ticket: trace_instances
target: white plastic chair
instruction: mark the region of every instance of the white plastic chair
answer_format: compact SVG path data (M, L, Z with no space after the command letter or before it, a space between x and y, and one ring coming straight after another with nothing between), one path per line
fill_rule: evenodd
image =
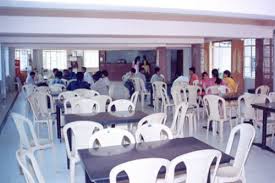
M205 94L213 94L214 95L219 94L219 90L217 85L215 85L213 86L207 87L205 90Z
M35 90L36 86L31 84L26 84L22 86L22 90L26 98L32 94Z
M205 95L203 99L204 105L205 106L208 118L207 121L207 136L208 136L209 129L211 120L212 122L213 130L213 135L216 135L216 131L215 126L216 126L215 122L218 122L220 128L219 133L221 140L223 140L223 125L225 121L229 121L231 129L232 129L232 124L228 117L226 107L225 100L221 97L214 95Z
M255 96L256 95L252 94L247 93L240 96L239 95L238 102L238 108L237 112L238 120L239 121L242 123L245 121L251 121L249 120L255 121L255 109L250 105L253 104L253 103Z
M75 114L86 113L93 113L98 112L100 111L100 107L98 102L92 99L76 98L78 99L72 100L70 101L71 107L71 113Z
M136 109L138 97L139 96L139 92L137 91L135 91L132 95L130 100L134 105Z
M16 157L17 161L23 172L26 183L36 183L36 179L39 183L45 183L45 180L41 172L37 161L33 155L33 154L25 150L17 150L16 153ZM34 172L34 175L32 175L32 172Z
M161 101L162 99L161 106L161 111L167 114L169 109L172 109L173 112L173 107L176 106L172 103L171 103L167 93L167 90L165 88L161 88Z
M129 100L124 99L121 99L114 101L109 104L108 109L109 112L118 111L135 111L135 105ZM113 110L114 109L116 110Z
M75 168L76 164L80 162L80 159L78 154L78 150L81 149L89 148L89 139L92 135L98 131L103 129L102 125L98 123L90 121L74 121L73 123L69 123L64 126L63 129L63 134L65 141L66 149L68 158L70 159L70 182L73 183L75 182ZM67 135L69 130L71 130L71 146L70 148L69 142L68 135Z
M59 94L66 90L66 86L61 84L52 84L54 85L49 85L50 92L54 94Z
M187 85L186 89L188 94L188 103L190 107L194 107L195 110L197 115L197 118L200 119L200 108L199 104L201 100L200 96L197 94L199 93L203 92L202 91L201 87L200 87L196 85Z
M156 183L158 174L161 168L164 167L167 169L170 162L168 160L159 158L147 158L145 159L140 159L127 162L116 166L111 170L110 175L110 183L117 183L117 177L121 172L125 172L127 175L130 183Z
M37 129L37 133L39 137L40 135L40 124L46 124L48 129L49 140L52 141L53 141L53 123L54 119L52 115L52 111L49 111L48 108L47 95L49 94L36 92L29 96L28 98L33 114L33 121L34 125Z
M60 93L58 96L58 100L63 101L65 101L67 99L76 97L80 97L76 92L72 91L67 91Z
M255 95L256 94L268 95L270 90L270 87L266 85L262 85L258 87L257 87L255 91Z
M144 109L144 98L145 96L149 96L150 94L147 90L145 86L145 84L143 80L139 78L136 77L132 79L132 80L134 84L135 91L138 91L141 98L141 107L143 111Z
M155 81L157 82L152 83L153 95L154 107L154 111L159 111L160 99L161 101L162 95L161 97L162 88L164 88L167 92L167 84L165 82L159 81Z
M193 85L198 86L200 83L200 81L198 80L194 80L192 84Z
M248 124L241 124L233 128L230 134L225 152L227 154L231 154L232 152L232 147L234 140L234 139L239 132L239 139L237 149L236 151L234 150L236 153L235 156L233 164L230 166L220 167L217 172L217 179L216 183L236 182L240 180L243 182L241 183L246 183L246 180L244 166L246 162L252 144L255 137L255 129L252 125Z
M107 106L112 102L112 98L106 95L97 95L99 96L95 96L91 98L93 100L98 102L100 110L98 111L101 112L106 112L107 110Z
M176 106L175 109L175 115L174 115L172 123L170 128L173 133L174 137L184 137L184 125L188 108L188 103L182 102ZM193 128L194 124L192 124L193 120L189 120L189 133L190 135L193 131Z
M42 92L49 93L50 92L50 88L47 86L40 86L38 87L37 87L33 90L36 92Z
M146 142L157 141L169 139L173 139L173 135L171 130L166 125L153 123L149 124L147 123L138 128L135 134L135 138L137 143Z
M135 139L131 133L129 131L117 128L107 128L102 130L101 130L96 133L93 134L89 140L89 148L101 147L112 146L129 144L133 144L135 143Z
M78 81L76 79L72 79L67 81L67 87L71 82L76 81Z
M38 138L34 129L34 127L31 121L27 118L20 114L16 113L11 113L11 116L16 126L20 139L20 149L24 149L29 151L32 153L37 150L41 150L49 148L51 148L53 144L47 139Z
M142 125L147 124L165 124L167 119L167 115L164 113L155 113L151 114L141 119L138 123L137 128L140 128Z
M73 91L76 92L80 97L87 98L93 98L95 96L101 95L96 91L87 89L77 89Z
M202 150L196 151L181 155L172 160L166 173L165 180L166 183L181 182L185 181L185 183L206 183L207 181L211 166L211 165L215 159L215 164L214 169L212 174L210 182L214 183L216 175L217 169L218 169L222 153L221 152L217 150L208 149L206 150ZM181 163L185 163L184 164L186 168L186 175L179 175L175 176L175 171L176 167Z
M177 105L183 102L187 102L187 97L186 90L187 84L183 86L182 85L178 85L172 86L171 90L171 94L173 99L174 104Z

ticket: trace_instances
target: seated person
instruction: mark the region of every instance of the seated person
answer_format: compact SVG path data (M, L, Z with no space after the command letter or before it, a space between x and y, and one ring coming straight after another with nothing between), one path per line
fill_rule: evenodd
M90 84L85 81L83 81L84 76L83 72L78 72L76 75L76 79L78 80L74 81L73 81L68 85L67 90L71 91L77 89L83 88L84 89L90 89Z
M134 89L134 85L131 79L135 77L135 72L137 71L133 68L131 68L131 70L122 76L122 81L124 82L124 86L129 90L130 97L134 92L136 90Z
M63 75L61 71L57 71L55 75L55 77L51 82L50 84L52 85L55 84L61 84L65 85L64 81L62 79L62 75Z
M73 69L74 68L70 67L68 69L69 74L68 72L69 78L68 80L75 79L76 79L76 75L74 71L73 73Z
M144 68L140 68L139 72L137 72L135 76L138 78L142 79L145 84L146 82L145 72Z
M225 70L223 74L224 80L223 78L224 83L230 90L230 92L235 92L237 89L237 84L233 79L231 76L231 72L229 70Z
M190 76L189 80L189 84L192 85L194 84L192 83L196 80L199 80L199 78L197 74L196 75L196 71L194 67L190 67L189 70L189 78Z
M31 71L28 75L26 79L25 84L33 84L34 86L35 82L35 72Z
M160 72L160 68L158 67L155 68L155 73L152 77L150 82L152 83L156 81L160 81L164 82L164 77Z
M88 82L90 85L93 85L94 83L93 79L90 73L88 72L86 67L82 67L82 71L84 74L84 81Z
M102 95L109 95L109 91L108 87L102 77L102 72L100 71L98 71L93 75L94 83L95 81L94 85L91 86L91 89L96 91L100 93Z
M65 69L63 71L63 79L70 80L71 79L70 76L69 70Z
M201 83L202 89L206 89L207 87L211 86L211 81L207 72L203 72L202 74Z
M109 90L110 86L111 83L108 77L108 71L106 70L104 70L100 73L102 73L102 78L105 83L108 87Z

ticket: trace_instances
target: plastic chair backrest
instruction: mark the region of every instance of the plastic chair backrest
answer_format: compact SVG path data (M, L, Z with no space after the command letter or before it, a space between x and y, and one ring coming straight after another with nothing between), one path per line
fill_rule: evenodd
M199 80L194 80L192 84L193 85L198 86L200 82Z
M226 110L225 100L223 98L216 95L205 95L203 98L204 105L206 108L206 112L210 120L218 121L222 120L227 119Z
M186 88L186 89L188 92L188 101L189 105L197 105L198 103L198 93L201 93L202 90L201 87L200 87L196 85L188 85Z
M211 171L212 176L211 179L211 183L215 182L216 173L219 166L220 161L222 153L220 151L212 149L205 149L207 150L202 150L196 151L181 155L172 160L166 173L165 182L174 182L175 173L175 169L178 164L183 163L185 163L184 164L186 168L186 183L206 183L208 178L209 173L211 168L211 165L215 159L215 165L213 171Z
M167 115L164 113L154 113L152 114L151 114L141 119L138 123L137 128L140 128L142 125L147 124L154 124L152 123L161 124L165 124L167 119Z
M132 78L132 79L134 86L135 91L140 92L144 90L142 90L141 81L142 79L135 77L136 78Z
M106 95L97 95L99 96L95 96L91 98L93 100L98 102L100 110L100 112L106 112L107 108L108 105L112 102L112 98Z
M35 92L29 96L28 99L29 102L33 113L34 120L43 120L48 118L51 112L48 107L48 98L50 102L50 107L53 108L53 101L52 96L47 93L39 92Z
M183 87L181 86L175 86L171 88L171 94L175 105L177 105L181 103L182 102L187 102L187 98L186 89L187 85Z
M206 94L219 94L219 86L215 85L216 86L211 86L206 88L205 91Z
M71 105L71 111L73 114L86 113L91 113L98 112L100 111L100 107L98 102L92 99L80 98L73 100L70 101Z
M133 144L135 143L135 139L131 133L129 131L117 128L109 128L98 131L98 132L93 134L89 140L89 148L101 147L112 146L129 144Z
M236 126L232 129L229 137L225 153L227 154L231 154L233 142L234 142L234 139L239 132L239 139L237 149L237 150L233 152L236 152L234 160L233 167L237 168L239 173L241 173L242 169L243 168L245 163L252 144L255 137L255 129L252 125L244 123Z
M110 183L117 183L117 177L121 172L125 172L127 175L130 183L153 183L157 182L157 177L159 172L162 167L168 168L170 162L168 160L159 158L148 158L144 159L140 159L131 161L118 165L111 170L110 175Z
M109 112L116 111L135 111L135 105L129 100L124 99L121 99L114 101L109 104L108 109ZM115 108L115 110L112 109Z
M77 89L73 91L76 92L80 97L87 98L93 98L95 96L101 95L96 91L87 89Z
M16 157L17 161L23 172L25 179L27 183L34 183L38 181L40 183L45 183L44 177L43 177L39 167L38 163L33 155L29 155L31 154L27 151L25 150L17 150L16 153ZM33 176L31 172L35 172Z
M167 91L164 87L160 89L162 90L160 91L161 93L160 92L161 96L162 102L166 105L172 104L171 103L167 93Z
M161 91L163 87L166 91L167 89L167 84L164 82L160 81L156 81L152 83L153 94L153 98L161 98Z
M63 101L65 101L67 99L76 97L80 97L76 92L72 91L67 91L60 93L58 96L58 100Z
M238 101L238 115L242 117L243 116L246 120L251 119L255 119L255 111L253 107L250 105L253 104L254 99L255 95L253 94L246 93L246 94L239 96Z
M37 136L34 129L32 122L27 118L20 114L16 113L11 113L11 116L15 124L19 135L20 141L20 149L28 149L32 147L33 147L33 145L38 146L39 145ZM33 144L30 143L33 141ZM30 134L27 133L29 132Z
M153 123L149 124L147 123L138 128L135 134L136 141L137 143L144 142L159 141L161 140L172 139L173 137L172 131L166 125Z
M49 93L50 92L50 88L47 86L40 86L38 87L37 87L33 90L36 92L42 92Z
M175 115L174 115L171 127L171 130L174 132L176 132L176 136L183 136L183 132L184 130L183 126L185 121L185 117L188 109L188 103L184 102L179 103L181 104L176 105L175 110Z
M36 86L31 84L26 84L22 86L22 90L25 96L27 97L31 95L35 90Z
M63 133L65 141L66 148L67 154L69 158L73 157L78 156L78 154L77 150L87 148L89 147L89 138L95 133L103 129L103 126L100 124L96 122L90 121L74 121L76 122L66 124L63 128ZM69 130L71 130L71 140L72 144L71 149L69 145L68 132Z
M268 95L270 90L270 87L266 85L262 85L258 87L257 87L255 91L255 95L256 94Z

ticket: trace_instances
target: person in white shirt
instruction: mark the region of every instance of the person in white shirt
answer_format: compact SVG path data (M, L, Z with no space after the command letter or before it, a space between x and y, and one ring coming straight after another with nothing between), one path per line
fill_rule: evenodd
M161 73L160 75L160 68L158 67L155 68L155 73L152 77L150 82L152 83L156 81L163 81L164 83L164 77Z
M86 67L82 67L82 71L84 74L84 79L83 80L90 84L92 86L94 83L93 79L90 73L88 72L87 71Z
M109 81L108 75L109 75L107 70L103 70L102 73L102 78L104 82L105 82L108 87L109 88L111 84L110 79Z
M145 72L144 68L140 68L140 71L136 73L136 77L137 77L143 80L144 83L146 83L146 78L144 72L145 74Z
M132 63L132 69L133 67L136 71L137 74L139 71L140 59L141 61L140 56L137 56L133 62Z
M31 71L28 75L25 82L27 84L33 84L34 86L35 82L35 72Z

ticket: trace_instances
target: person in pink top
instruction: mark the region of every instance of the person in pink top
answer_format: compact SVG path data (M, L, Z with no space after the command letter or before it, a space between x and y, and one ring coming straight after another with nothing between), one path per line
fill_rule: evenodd
M209 77L208 73L207 72L203 72L202 74L201 83L202 89L206 89L208 87L212 85L212 82L210 78Z
M189 83L191 85L193 85L193 83L195 80L199 80L199 78L197 74L195 73L195 69L196 68L192 67L190 68L189 69L189 78L190 76Z

